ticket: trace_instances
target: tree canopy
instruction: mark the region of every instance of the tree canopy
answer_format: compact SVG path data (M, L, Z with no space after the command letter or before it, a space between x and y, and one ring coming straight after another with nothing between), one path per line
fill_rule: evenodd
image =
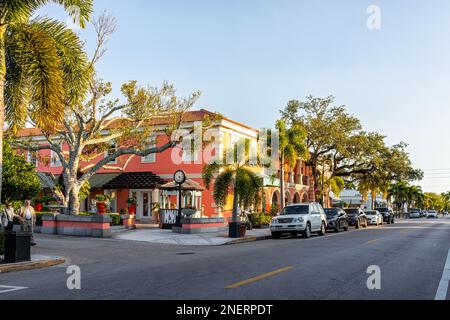
M3 144L4 167L3 168L3 183L4 187L2 190L2 197L4 200L15 201L22 201L26 198L31 198L37 195L41 190L41 184L35 170L35 166L29 163L25 157L16 153L11 147L9 141L5 140Z
M325 165L328 172L330 181L335 177L341 177L345 183L358 185L362 191L375 190L385 193L390 183L397 181L412 181L421 179L423 175L422 171L414 169L406 149L408 145L402 142L393 146L388 146L385 141L385 136L376 132L368 132L363 129L360 120L347 112L345 106L335 106L333 96L322 98L308 96L304 102L296 100L290 101L281 113L282 119L291 125L295 124L301 126L307 134L306 143L309 153L306 162L312 169L315 186L321 186L320 175Z

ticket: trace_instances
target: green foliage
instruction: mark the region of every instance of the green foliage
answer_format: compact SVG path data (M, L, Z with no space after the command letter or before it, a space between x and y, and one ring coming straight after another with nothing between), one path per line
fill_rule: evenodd
M110 201L110 196L106 194L97 194L95 197L95 201L100 202L106 202Z
M81 187L79 191L79 197L80 201L87 199L89 196L91 191L91 187L89 181L85 181Z
M257 213L252 213L249 217L253 225L253 227L258 228L265 225L269 225L271 221L272 217L270 214L262 212L255 212Z
M13 201L22 201L29 197L35 197L41 190L41 185L34 166L26 161L25 157L17 154L11 147L9 141L5 140L3 144L3 177L2 182L3 186L2 191L2 199Z
M384 136L376 132L365 132L359 120L347 112L345 106L334 106L334 97L318 98L309 95L303 103L296 100L290 101L285 109L281 111L282 119L291 125L296 124L302 127L307 134L306 140L309 153L307 164L312 167L314 180L316 187L320 184L320 171L318 167L324 163L328 164L327 172L333 177L339 177L343 179L345 184L357 184L364 193L378 191L386 193L389 185L396 181L409 181L420 180L423 176L423 172L413 168L409 155L406 151L407 144L401 143L390 147L386 145ZM341 180L338 185L328 186L339 189L342 184Z
M277 205L273 205L272 203L270 210L270 215L273 217L277 216L280 212L281 211L279 206Z
M137 200L134 198L128 198L126 201L126 202L128 205L137 204Z
M111 213L109 214L108 214L112 219L111 225L114 226L120 226L121 224L121 218L119 214Z

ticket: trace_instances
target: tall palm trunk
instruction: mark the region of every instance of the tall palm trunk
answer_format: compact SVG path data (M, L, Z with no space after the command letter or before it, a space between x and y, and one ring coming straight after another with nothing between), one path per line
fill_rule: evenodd
M2 201L1 197L2 191L3 169L3 141L4 119L5 113L4 94L4 90L6 79L6 70L5 47L5 36L6 26L0 26L0 204Z
M280 158L280 191L281 195L280 204L280 210L283 210L285 206L285 188L284 179L285 171L284 173L285 159L284 154L282 153Z
M233 201L232 222L235 223L239 222L238 219L238 206L239 202L237 190L237 177L235 177L233 185Z

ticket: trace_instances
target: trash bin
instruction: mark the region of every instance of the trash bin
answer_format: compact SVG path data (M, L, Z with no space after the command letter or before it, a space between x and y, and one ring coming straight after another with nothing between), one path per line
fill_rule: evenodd
M31 261L31 232L25 232L5 231L4 236L5 247L4 258L4 263L11 263Z

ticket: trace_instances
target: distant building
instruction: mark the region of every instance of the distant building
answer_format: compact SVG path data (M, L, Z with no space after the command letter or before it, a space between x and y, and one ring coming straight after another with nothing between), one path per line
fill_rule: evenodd
M367 201L365 201L362 195L359 191L351 189L344 189L339 196L340 200L334 199L333 202L334 204L345 203L346 206L353 207L360 207L364 209L371 209L372 197L369 193ZM375 201L376 204L380 205L385 202L381 195L377 195Z

